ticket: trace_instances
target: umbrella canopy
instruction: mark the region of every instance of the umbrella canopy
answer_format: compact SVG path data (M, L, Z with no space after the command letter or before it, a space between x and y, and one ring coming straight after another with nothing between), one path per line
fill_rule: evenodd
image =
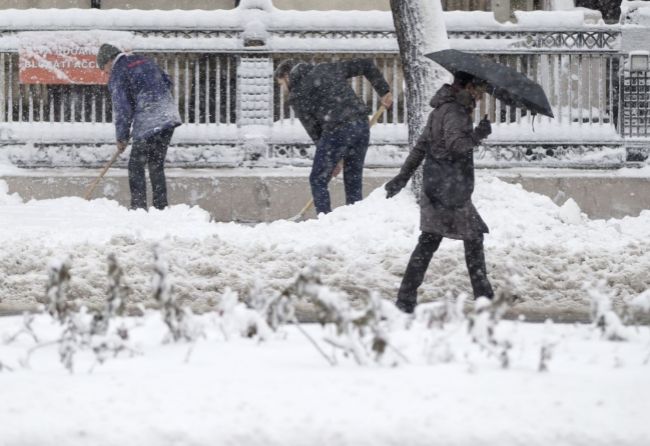
M550 117L554 117L551 107L544 91L541 86L513 68L474 54L467 53L451 49L447 49L425 55L455 75L458 72L466 72L486 82L488 86L487 92L507 104L513 106L529 110L533 114L538 113Z

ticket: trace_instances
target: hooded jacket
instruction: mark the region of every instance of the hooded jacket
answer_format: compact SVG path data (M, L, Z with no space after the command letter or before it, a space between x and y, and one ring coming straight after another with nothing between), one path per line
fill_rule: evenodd
M470 94L464 90L457 91L447 83L437 91L430 103L434 109L430 114L426 125L418 141L402 167L400 174L409 179L424 159L422 196L420 201L421 209L421 230L451 238L468 240L481 237L488 229L473 205L471 198L474 188L474 174L473 151L480 141L473 130L471 113L475 104Z
M353 59L347 61L314 65L303 63L298 64L289 74L289 103L310 137L315 143L319 140L323 133L331 131L343 124L360 120L367 121L369 112L368 107L356 94L348 82L349 78L363 75L369 80L372 86L379 95L383 96L390 91L388 84L379 70L371 59Z
M113 108L113 119L116 129L116 140L127 142L132 135L134 140L144 140L164 130L176 127L181 125L180 115L175 101L172 95L172 83L170 78L155 62L141 55L120 55L113 63L108 86L112 98Z

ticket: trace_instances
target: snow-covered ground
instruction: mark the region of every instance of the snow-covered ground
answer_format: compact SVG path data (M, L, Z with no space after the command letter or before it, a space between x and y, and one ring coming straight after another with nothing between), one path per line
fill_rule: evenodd
M149 303L153 245L159 244L170 265L175 294L198 310L210 309L228 286L245 296L254 285L281 290L304 266L317 264L325 283L348 293L353 301L368 291L376 291L384 298L393 299L409 257L417 240L419 211L413 195L408 190L387 201L382 190L373 191L368 198L353 206L345 206L326 216L299 223L280 221L252 226L211 222L206 211L180 204L163 211L129 211L111 200L99 199L88 202L76 197L24 202L20 197L7 194L6 184L0 181L0 303L3 312L31 308L43 297L47 263L52 259L72 258L71 296L95 305L104 300L106 285L106 257L113 252L124 268L131 291L130 303ZM480 175L474 195L475 203L492 231L486 238L487 269L496 289L508 288L524 300L514 310L533 318L588 319L590 303L586 287L597 287L611 295L617 307L650 287L650 211L643 211L639 217L608 220L588 220L571 201L559 208L548 197L524 191L520 186L507 184L489 175ZM460 241L445 240L433 259L420 294L425 301L470 291Z
M188 325L205 334L193 342L165 343L167 329L157 311L145 311L144 316L119 319L109 327L128 329L128 339L105 338L129 349L99 365L89 347L75 354L73 375L59 361L65 327L46 314L37 314L30 325L39 341L25 332L14 338L24 324L20 316L0 317L0 446L33 445L323 445L588 445L650 445L647 415L650 409L650 327L621 327L609 312L603 320L623 341L606 340L597 326L501 321L492 337L488 337L485 318L464 319L458 312L441 327L427 325L425 311L411 324L386 300L386 319L378 319L389 346L382 360L361 366L339 352L335 368L325 360L335 354L324 338L337 339L332 326L303 325L324 352L320 353L295 325L282 325L277 332L259 331L265 338L243 339L237 333L247 311L242 305L224 312L230 287L244 297L276 292L289 286L306 267L316 267L324 284L332 288L341 299L360 304L370 291L392 300L418 233L419 209L408 189L388 201L379 189L357 205L338 208L329 215L299 223L280 221L252 226L211 222L206 210L179 204L164 211L130 211L107 199L88 201L73 197L25 202L0 180L0 309L7 312L33 307L44 298L48 264L69 257L71 266L70 297L100 307L107 293L107 256L112 252L124 269L130 305L153 304L151 293L154 245L168 263L173 296L206 313L186 319ZM617 220L588 220L571 200L560 208L549 199L483 173L477 182L474 200L492 231L486 238L488 269L496 289L507 289L524 299L513 310L529 317L588 318L592 297L599 298L604 312L610 297L620 311L635 298L648 316L650 280L650 212ZM460 241L445 241L436 255L420 292L423 300L450 300L469 289ZM539 372L542 357L549 370Z
M33 351L28 369L15 365L35 343L29 336L21 336L14 342L0 346L0 360L14 369L0 372L0 442L3 446L34 445L223 445L424 445L538 445L641 446L650 444L650 428L646 422L650 406L647 359L650 352L649 327L630 328L631 338L625 342L605 341L592 326L502 322L497 328L498 337L512 340L509 369L501 369L499 361L470 341L464 323L447 325L445 329L428 329L420 323L393 332L392 345L409 360L361 367L340 356L337 367L329 366L303 335L290 325L265 341L232 337L227 341L215 327L219 321L215 314L199 318L209 335L194 344L162 344L165 328L158 314L149 313L143 318L125 320L130 330L130 343L139 353L133 357L124 353L98 366L90 353L78 354L73 375L59 365L56 345ZM39 316L32 325L43 344L54 339L62 328L47 316ZM20 316L0 318L0 337L10 335L21 328ZM547 372L538 372L542 346L550 348ZM317 342L322 342L323 329L314 325L305 328Z

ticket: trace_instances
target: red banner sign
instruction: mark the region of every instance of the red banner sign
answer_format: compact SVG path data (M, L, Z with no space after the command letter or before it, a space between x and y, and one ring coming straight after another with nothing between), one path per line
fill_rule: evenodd
M19 75L20 83L27 84L106 84L108 79L104 72L97 67L96 60L97 48L79 47L75 48L62 48L56 52L40 52L33 50L20 50L19 55Z
M101 44L107 42L123 48L128 46L127 41L133 36L129 33L99 30L89 30L87 31L62 31L24 32L18 33L19 45L19 77L20 83L27 84L106 84L108 79L106 75L96 66L96 55Z

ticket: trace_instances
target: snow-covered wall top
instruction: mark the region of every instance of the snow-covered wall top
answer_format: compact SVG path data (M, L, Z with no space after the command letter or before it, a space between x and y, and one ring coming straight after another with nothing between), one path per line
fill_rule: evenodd
M382 11L296 11L280 10L272 7L248 9L241 6L231 10L174 10L170 11L154 10L129 10L63 9L28 9L24 10L6 9L0 15L0 30L98 29L159 30L193 29L202 30L242 30L252 21L260 23L269 30L337 30L394 31L391 13ZM450 11L443 14L448 30L470 30L487 29L492 30L577 28L595 26L585 22L584 11L539 11L527 12L519 11L515 13L518 23L498 23L491 12L474 11L470 12ZM598 27L607 26L599 22Z

